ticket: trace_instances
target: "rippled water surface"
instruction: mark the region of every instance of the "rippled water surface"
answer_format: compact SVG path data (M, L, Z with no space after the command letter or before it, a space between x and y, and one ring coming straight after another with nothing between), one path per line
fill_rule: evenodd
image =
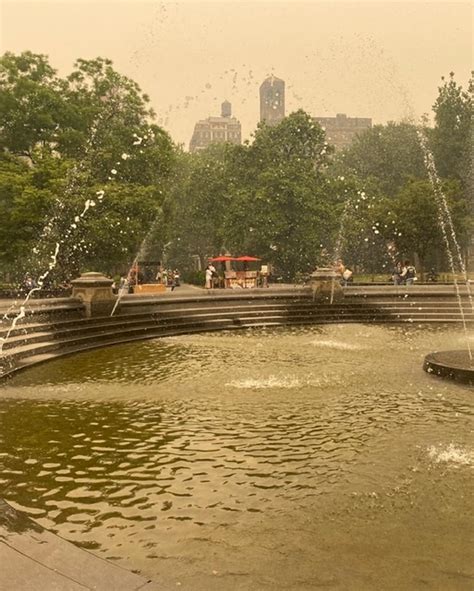
M423 356L432 350L464 347L462 332L451 328L389 327L350 325L182 336L110 348L55 361L29 370L0 387L0 495L58 534L130 569L139 570L169 589L212 590L307 590L322 587L345 590L414 589L474 589L473 508L474 443L472 414L474 389L435 379L421 371Z

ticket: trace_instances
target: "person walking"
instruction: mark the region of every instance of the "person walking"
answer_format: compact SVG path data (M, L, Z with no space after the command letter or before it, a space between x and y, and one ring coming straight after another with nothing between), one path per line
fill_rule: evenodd
M178 287L180 286L180 274L178 270L176 268L173 273L174 277L175 286Z

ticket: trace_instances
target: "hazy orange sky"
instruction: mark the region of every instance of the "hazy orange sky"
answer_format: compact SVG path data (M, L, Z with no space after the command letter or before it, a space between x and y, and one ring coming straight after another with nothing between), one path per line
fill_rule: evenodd
M317 116L330 116L342 112L351 116L372 117L375 124L430 113L442 75L454 71L458 82L466 86L472 66L472 2L420 1L290 1L255 0L251 2L182 0L178 2L117 0L100 1L86 0L1 0L1 50L18 53L25 50L46 54L62 76L71 72L75 58L109 57L120 72L134 79L151 98L159 122L169 131L175 141L188 145L196 120L220 113L220 103L225 99L232 101L233 113L242 123L244 138L249 138L259 119L258 86L272 72L286 81L287 113L300 107Z

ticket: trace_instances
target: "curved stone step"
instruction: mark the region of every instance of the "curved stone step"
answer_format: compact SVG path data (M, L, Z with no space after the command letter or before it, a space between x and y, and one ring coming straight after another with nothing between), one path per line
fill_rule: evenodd
M313 300L311 289L273 293L263 290L259 293L239 293L162 298L158 297L130 296L124 298L114 316L87 318L78 317L78 302L74 301L67 307L70 315L58 316L54 311L65 302L50 305L51 316L44 315L44 307L39 307L24 319L12 330L4 323L0 330L0 336L10 335L4 346L0 362L4 374L9 373L17 367L71 352L89 349L142 339L204 331L289 325L308 325L334 323L446 323L459 323L464 319L468 323L474 322L472 303L465 297L462 302L462 314L453 291L426 294L423 290L410 290L394 293L392 289L371 291L369 298L366 293L347 297L343 300L333 304Z

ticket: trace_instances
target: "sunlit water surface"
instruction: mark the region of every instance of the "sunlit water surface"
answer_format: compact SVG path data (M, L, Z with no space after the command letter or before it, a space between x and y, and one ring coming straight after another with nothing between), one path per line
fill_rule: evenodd
M465 347L462 332L454 328L388 327L348 325L289 329L261 330L175 337L109 348L58 360L22 373L0 387L0 495L61 536L161 583L163 589L218 590L306 590L324 587L343 590L416 589L473 589L473 491L474 443L472 413L473 389L431 377L421 370L423 355L432 350Z

